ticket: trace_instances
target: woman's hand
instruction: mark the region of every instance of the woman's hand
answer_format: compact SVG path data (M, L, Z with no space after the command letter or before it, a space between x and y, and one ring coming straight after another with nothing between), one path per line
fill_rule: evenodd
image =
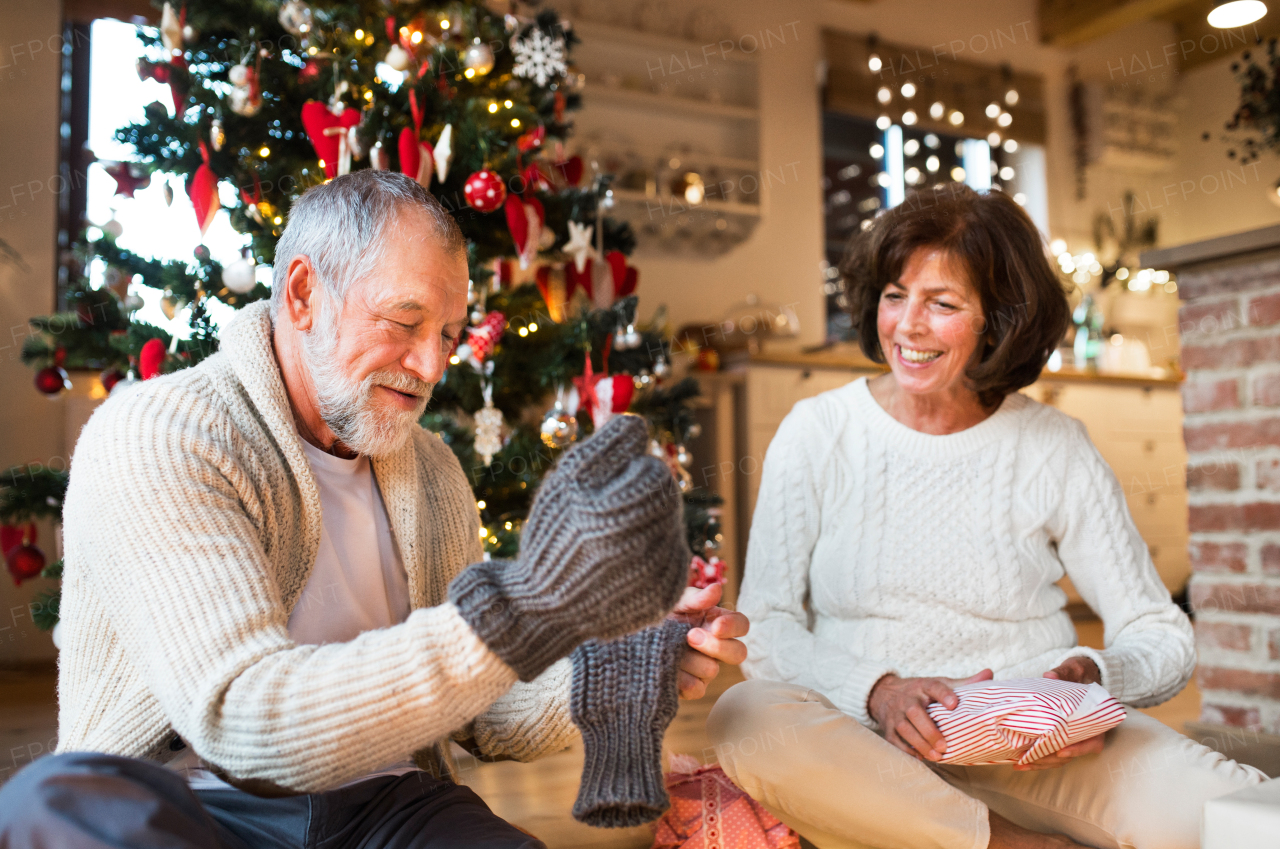
M1104 733L1063 748L1057 752L1025 765L1014 765L1016 771L1028 771L1053 768L1067 764L1075 757L1100 753L1104 746ZM1045 678L1068 681L1084 684L1101 683L1100 670L1092 659L1082 656L1074 656L1066 660L1056 668L1044 674Z
M934 678L901 678L892 674L884 676L873 686L868 698L868 710L884 731L886 740L906 753L932 761L939 761L945 755L946 745L943 736L927 713L926 707L935 700L951 711L960 704L952 688L958 685L993 679L992 669L985 669L978 674L966 679Z
M697 699L706 695L707 685L717 676L721 662L737 666L747 658L747 646L737 638L747 634L750 623L744 614L717 606L723 594L723 582L718 582L703 589L686 588L683 596L670 617L694 626L686 636L690 650L685 652L680 664L678 690L681 699Z

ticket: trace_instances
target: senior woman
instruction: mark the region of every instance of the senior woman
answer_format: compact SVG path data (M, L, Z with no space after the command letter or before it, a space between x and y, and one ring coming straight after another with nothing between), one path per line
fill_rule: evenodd
M1132 709L1120 727L1023 767L940 765L947 744L924 709L933 701L955 707L954 685L964 682L1041 676L1101 685L1128 706L1152 706L1178 694L1194 671L1192 627L1162 584L1126 507L1121 489L1080 423L1017 392L1036 378L1068 327L1069 307L1032 221L1006 194L951 186L914 195L854 239L844 269L862 349L889 371L798 403L767 450L739 607L752 621L745 681L722 695L707 723L722 767L743 789L821 849L852 847L1197 847L1203 802L1265 779L1258 770L1237 764ZM1080 648L1057 581L1067 574L1105 625L1106 649Z

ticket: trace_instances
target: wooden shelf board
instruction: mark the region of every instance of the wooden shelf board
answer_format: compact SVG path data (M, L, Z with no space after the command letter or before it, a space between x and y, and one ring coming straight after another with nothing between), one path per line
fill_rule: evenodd
M684 204L689 212L704 210L748 217L758 218L762 214L759 205L709 199L694 205ZM651 197L640 191L627 189L613 189L615 200L621 202L650 204L659 202L667 209L677 199L661 196Z
M598 102L622 106L632 106L661 112L678 111L700 118L723 118L747 121L759 121L759 110L755 108L680 97L673 95L663 95L629 89L592 86L583 95L585 104L589 106L593 98Z
M697 42L678 37L652 33L582 20L575 20L573 24L574 30L585 40L612 41L682 54L686 52L700 61L704 60L703 47L713 42ZM744 53L736 49L736 43L734 52L722 52L717 49L714 55L714 60L745 65L755 65L758 61L754 54Z

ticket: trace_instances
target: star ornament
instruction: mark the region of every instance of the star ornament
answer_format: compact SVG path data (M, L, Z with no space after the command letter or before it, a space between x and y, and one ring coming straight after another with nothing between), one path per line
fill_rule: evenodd
M131 198L133 198L136 190L145 188L150 185L151 178L149 174L137 174L129 162L104 162L103 166L108 175L112 177L116 184L116 194Z
M580 274L584 271L586 261L595 254L592 244L594 226L581 224L572 220L568 222L569 239L563 249L564 253L573 257L576 271Z

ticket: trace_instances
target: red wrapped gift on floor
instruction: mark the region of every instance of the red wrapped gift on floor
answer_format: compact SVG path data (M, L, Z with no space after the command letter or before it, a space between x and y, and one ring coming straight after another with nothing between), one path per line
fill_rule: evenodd
M799 838L791 829L773 816L733 783L719 766L699 766L697 759L688 755L673 754L670 758L671 771L664 776L672 806L654 826L655 838L652 849L799 849Z

